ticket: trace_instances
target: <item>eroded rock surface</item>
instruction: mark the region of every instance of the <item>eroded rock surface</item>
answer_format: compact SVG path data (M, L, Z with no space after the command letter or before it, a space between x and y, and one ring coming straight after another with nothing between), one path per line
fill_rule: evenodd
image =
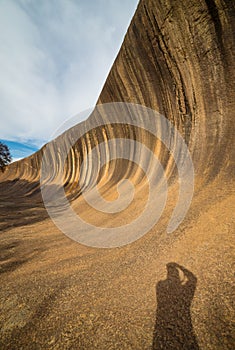
M233 334L232 278L234 217L235 198L232 189L234 185L234 109L235 99L234 86L235 10L233 1L211 0L141 0L97 103L123 102L136 103L156 110L169 119L179 130L190 150L195 169L195 190L190 209L184 221L172 235L166 234L166 227L178 195L177 174L174 161L165 146L145 131L131 127L110 125L94 129L77 141L70 152L65 165L63 181L67 195L75 209L95 225L115 226L138 215L147 198L147 184L141 171L131 162L118 160L107 163L100 173L99 182L100 190L110 201L117 197L116 185L123 178L131 179L136 187L136 203L123 215L105 215L93 212L82 200L78 186L80 166L87 153L98 143L117 138L132 138L148 146L161 160L166 176L171 184L167 205L160 220L143 238L128 246L111 250L86 247L70 240L58 230L48 216L41 200L39 178L43 149L30 157L9 166L1 176L1 195L2 231L0 240L1 264L1 283L0 344L3 349L204 349L233 349L235 341ZM166 274L166 265L171 262L178 263L196 282L195 288L179 288L174 272ZM51 145L52 153L58 154L56 142L65 147L71 136L76 140L77 130L92 122L93 115L89 120L64 133ZM165 298L166 316L172 311L172 317L164 317L164 302L157 288L157 306L155 286L161 280L166 281L161 286L169 290L169 298ZM56 179L61 169L61 163L48 156L48 164L52 165L50 176ZM83 185L91 184L93 165L90 161L87 172L83 173ZM107 122L108 115L98 117ZM190 300L187 305L182 301Z

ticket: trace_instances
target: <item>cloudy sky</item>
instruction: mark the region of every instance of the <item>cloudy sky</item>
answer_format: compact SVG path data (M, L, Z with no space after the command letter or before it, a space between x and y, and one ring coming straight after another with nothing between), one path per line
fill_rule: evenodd
M0 0L0 98L1 118L0 139L13 141L27 145L39 147L46 142L61 123L70 117L87 108L94 106L113 62L118 52L129 24L137 6L138 0Z

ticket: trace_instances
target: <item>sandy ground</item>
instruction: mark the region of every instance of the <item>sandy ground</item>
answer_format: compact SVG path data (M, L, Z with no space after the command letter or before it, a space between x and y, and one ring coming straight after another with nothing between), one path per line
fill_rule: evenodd
M0 272L1 276L0 303L0 349L146 349L233 349L235 343L233 323L233 291L232 287L233 275L234 249L233 243L235 195L231 193L232 183L223 182L219 178L195 194L191 207L183 223L173 234L166 234L166 226L173 205L174 191L170 197L170 202L158 224L141 239L127 246L114 249L99 249L87 247L73 241L60 232L49 218L39 199L23 198L19 190L14 192L5 182L1 184L1 199ZM185 281L190 281L190 275L195 283L195 287L183 283L179 286L176 279L167 275L166 265L171 262L178 264L189 274ZM181 280L185 274L181 271Z

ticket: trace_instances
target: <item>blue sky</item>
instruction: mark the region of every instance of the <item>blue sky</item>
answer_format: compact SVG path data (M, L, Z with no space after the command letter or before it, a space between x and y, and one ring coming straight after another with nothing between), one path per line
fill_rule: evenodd
M30 142L30 141L22 143L20 142L12 141L1 139L0 138L0 142L1 142L5 144L9 147L12 157L12 161L15 161L28 156L29 155L37 151L38 150L38 146L31 143Z
M54 132L65 120L90 107L94 106L110 69L122 43L125 34L138 3L138 0L97 0L93 1L85 0L0 0L0 96L1 120L0 139L14 141L14 144L8 144L10 148L14 149L14 158L21 158L16 155L28 155L48 141Z

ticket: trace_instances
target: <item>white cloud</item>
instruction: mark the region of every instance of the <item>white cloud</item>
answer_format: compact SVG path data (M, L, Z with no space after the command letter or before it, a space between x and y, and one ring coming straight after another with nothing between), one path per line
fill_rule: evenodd
M15 140L47 140L56 128L69 117L95 104L99 94L118 51L127 28L138 2L137 0L98 0L94 1L80 0L43 0L39 1L29 0L1 0L0 5L0 78L1 138Z
M24 158L12 158L11 164L12 163L18 161Z

